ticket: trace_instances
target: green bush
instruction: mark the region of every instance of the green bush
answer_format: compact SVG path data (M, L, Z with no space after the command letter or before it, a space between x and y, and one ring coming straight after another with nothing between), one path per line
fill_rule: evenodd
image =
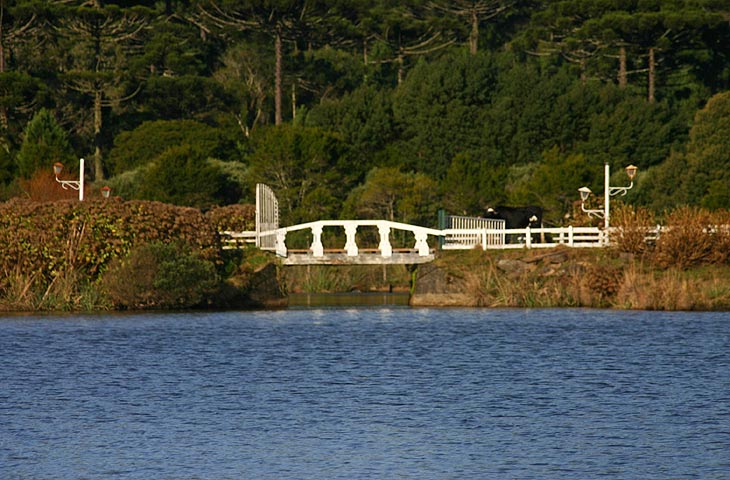
M188 145L183 145L170 148L157 157L155 161L145 168L139 179L137 194L142 198L148 200L155 200L173 204L200 207L233 203L237 202L241 194L240 187L229 179L220 168L210 163L206 155L199 150Z
M113 149L109 152L108 164L111 174L116 175L147 165L169 148L182 145L190 145L207 157L214 157L226 159L235 149L233 141L225 137L224 131L193 120L172 120L170 121L161 121L145 122L133 131L123 132L115 137Z
M20 175L24 178L29 178L38 170L44 169L50 173L55 162L60 162L70 166L75 158L67 134L60 126L51 112L42 108L29 122L25 131L25 135L16 159Z
M115 308L126 308L130 309L143 308L185 308L203 304L208 296L214 291L218 284L218 278L214 264L202 258L189 247L181 243L169 244L157 242L145 245L132 250L127 258L114 260L102 277L103 288Z
M104 201L75 201L37 202L15 199L9 202L0 203L0 294L14 271L30 272L37 277L41 285L45 285L66 270L76 270L93 280L106 269L112 258L126 256L130 250L148 243L182 241L198 249L206 259L217 260L219 253L219 240L215 228L199 210L153 202L136 201L124 202L114 200Z

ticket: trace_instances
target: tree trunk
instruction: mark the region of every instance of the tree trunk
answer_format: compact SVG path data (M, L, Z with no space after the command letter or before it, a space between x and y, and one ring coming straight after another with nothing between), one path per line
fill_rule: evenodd
M473 56L477 53L478 49L479 27L479 21L478 14L476 9L472 9L471 14L471 30L469 39L470 47L470 52Z
M275 125L282 125L282 37L280 28L276 31L275 44Z
M5 38L3 26L4 16L5 11L4 8L5 2L2 0L0 0L0 73L5 73L5 50L4 46ZM3 131L7 131L9 123L7 110L5 106L1 106L0 109L0 126L2 127Z
M403 83L405 73L404 70L404 56L403 54L399 54L397 58L397 84L399 85Z
M94 156L94 178L97 182L104 179L101 149L101 134L103 122L102 117L102 91L100 87L96 88L94 102L94 145L95 149Z
M653 47L649 49L649 59L648 72L649 70L648 79L648 100L651 104L655 101L655 51Z
M622 46L619 51L619 63L618 84L620 88L625 88L627 85L627 69L626 48Z

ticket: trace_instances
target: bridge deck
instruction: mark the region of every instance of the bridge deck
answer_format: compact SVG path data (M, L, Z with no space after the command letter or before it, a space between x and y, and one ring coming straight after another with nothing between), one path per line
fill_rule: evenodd
M290 266L297 265L381 265L404 264L418 264L432 262L436 256L433 252L428 255L420 255L416 250L394 250L391 256L387 257L383 257L378 250L365 251L362 248L357 255L348 255L344 250L325 250L324 256L314 256L311 251L299 250L289 250L286 257L281 258L282 264Z

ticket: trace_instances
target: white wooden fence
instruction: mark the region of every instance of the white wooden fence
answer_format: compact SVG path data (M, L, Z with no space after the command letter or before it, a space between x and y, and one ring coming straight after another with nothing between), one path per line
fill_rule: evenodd
M442 231L445 238L442 248L446 250L481 248L485 250L490 249L548 248L564 245L570 247L581 248L601 247L607 245L607 237L604 230L594 227L577 227L569 226L558 228L543 228L505 229L446 229ZM502 238L502 243L494 240ZM448 239L457 239L457 241Z
M497 219L488 219L476 217L458 216L447 216L445 230L447 234L443 236L442 249L471 249L478 245L485 249L494 246L503 245L505 242L505 220Z

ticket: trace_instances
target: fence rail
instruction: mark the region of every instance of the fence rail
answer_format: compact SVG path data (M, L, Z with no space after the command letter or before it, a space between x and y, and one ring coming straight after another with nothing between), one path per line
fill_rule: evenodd
M470 249L477 247L484 249L552 248L561 245L578 248L585 248L600 247L606 244L605 232L597 227L574 227L570 226L559 228L535 228L513 229L446 229L442 231L445 238L442 249L447 250ZM502 242L495 242L495 239L502 239ZM451 242L451 238L459 240Z

